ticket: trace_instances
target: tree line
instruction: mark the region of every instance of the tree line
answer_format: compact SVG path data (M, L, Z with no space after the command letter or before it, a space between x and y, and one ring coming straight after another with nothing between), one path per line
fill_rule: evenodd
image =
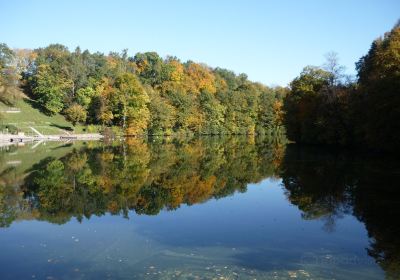
M368 53L356 63L357 75L357 80L353 81L346 78L335 54L328 54L327 63L322 67L315 67L309 66L303 69L300 75L290 83L290 92L284 100L285 124L288 137L297 142L316 144L329 144L355 147L360 146L378 150L399 151L400 133L400 21L393 29L374 41Z
M253 134L278 133L282 132L283 100L286 89L278 87L273 89L248 80L245 74L237 75L233 72L225 69L211 67L190 61L184 63L175 57L162 58L155 52L138 53L131 58L126 51L106 55L99 53L91 53L87 50L83 51L78 47L71 53L66 46L54 44L47 47L33 50L19 50L15 53L8 49L9 55L3 65L9 65L9 72L18 72L24 91L49 115L61 113L73 123L96 124L104 126L120 126L127 135L149 134L154 135L169 135L173 133L216 134Z
M286 134L290 140L300 143L367 147L380 150L398 151L400 140L400 22L393 29L373 42L368 53L357 62L357 79L347 78L335 52L328 54L326 63L322 67L308 66L286 88L280 87L271 88L248 80L246 75L219 68L213 68L192 61L182 62L177 58L169 56L164 59L154 52L138 53L131 58L126 51L106 55L82 50L78 47L71 53L66 46L56 44L33 50L11 50L4 44L0 44L0 97L3 102L12 100L10 92L15 79L19 80L26 93L48 114L61 113L74 124L79 123L121 127L126 135L148 134L153 135L168 135L176 133L215 134Z

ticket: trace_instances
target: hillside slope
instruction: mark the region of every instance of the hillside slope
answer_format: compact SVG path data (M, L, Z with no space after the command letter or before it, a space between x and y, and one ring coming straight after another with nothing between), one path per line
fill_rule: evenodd
M15 109L20 112L9 112L11 107L1 102L0 103L0 125L2 132L8 127L12 130L14 127L23 132L31 134L33 132L29 127L33 127L43 134L66 134L73 131L77 132L82 130L82 127L78 126L74 128L72 124L65 119L62 115L58 114L51 116L45 114L39 110L36 101L32 100L27 97L24 97L17 101L12 107L13 111Z

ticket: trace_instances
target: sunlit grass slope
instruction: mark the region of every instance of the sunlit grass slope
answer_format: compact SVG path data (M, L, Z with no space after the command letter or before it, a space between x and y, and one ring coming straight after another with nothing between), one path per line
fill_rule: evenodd
M0 121L1 128L4 129L6 125L16 127L20 131L27 133L33 133L30 127L34 127L38 131L43 134L64 134L68 132L81 132L83 128L82 126L77 126L74 128L72 124L65 119L62 115L58 114L50 116L45 114L39 110L36 101L30 99L25 97L16 102L12 107L21 111L18 113L9 113L5 112L11 107L1 102L0 103L0 110L1 114Z

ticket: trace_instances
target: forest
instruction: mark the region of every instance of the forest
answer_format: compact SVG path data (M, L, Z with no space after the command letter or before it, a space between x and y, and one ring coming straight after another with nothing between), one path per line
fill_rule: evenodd
M286 92L285 88L269 88L261 84L250 82L244 74L237 75L231 71L219 68L213 69L205 65L190 61L183 63L175 57L161 58L156 52L138 53L133 57L129 57L126 49L121 53L111 53L106 56L100 53L93 53L76 48L74 52L69 52L65 46L55 44L44 48L33 50L20 50L13 53L3 44L3 65L14 65L8 68L10 81L18 77L26 94L37 102L47 114L61 113L74 124L81 123L105 126L118 126L128 135L150 134L155 135L169 135L173 133L216 134L253 134L278 133L282 132L283 98ZM12 103L14 96L3 94L2 100Z
M335 54L328 54L326 63L323 68L308 66L290 83L290 92L284 100L285 124L288 137L296 142L314 144L326 144L356 147L364 147L376 150L385 150L399 153L400 132L400 21L393 29L374 41L371 46L369 52L356 63L357 79L353 81L345 76Z
M249 80L245 74L237 74L232 71L191 61L183 62L172 56L162 58L155 52L136 53L132 58L125 49L120 53L112 52L107 55L97 52L82 51L78 46L72 53L64 45L56 44L34 50L20 49L12 50L5 44L0 44L0 101L11 105L21 95L14 89L21 88L26 96L37 102L42 110L49 115L60 113L73 124L97 125L103 128L118 127L126 135L164 135L181 134L216 135L229 134L286 135L289 140L299 143L347 146L399 152L400 138L400 22L394 28L373 42L367 54L356 63L357 78L346 76L336 53L329 53L326 57L326 63L321 66L308 66L286 87L269 87Z

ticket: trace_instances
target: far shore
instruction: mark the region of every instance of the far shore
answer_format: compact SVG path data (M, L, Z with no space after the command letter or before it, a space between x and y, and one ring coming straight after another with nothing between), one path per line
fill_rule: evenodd
M100 140L105 137L99 133L74 134L66 134L48 135L38 134L34 136L26 135L24 133L12 134L0 134L0 143L3 145L7 143L11 144L16 143L36 142L39 141L58 141L81 140Z

